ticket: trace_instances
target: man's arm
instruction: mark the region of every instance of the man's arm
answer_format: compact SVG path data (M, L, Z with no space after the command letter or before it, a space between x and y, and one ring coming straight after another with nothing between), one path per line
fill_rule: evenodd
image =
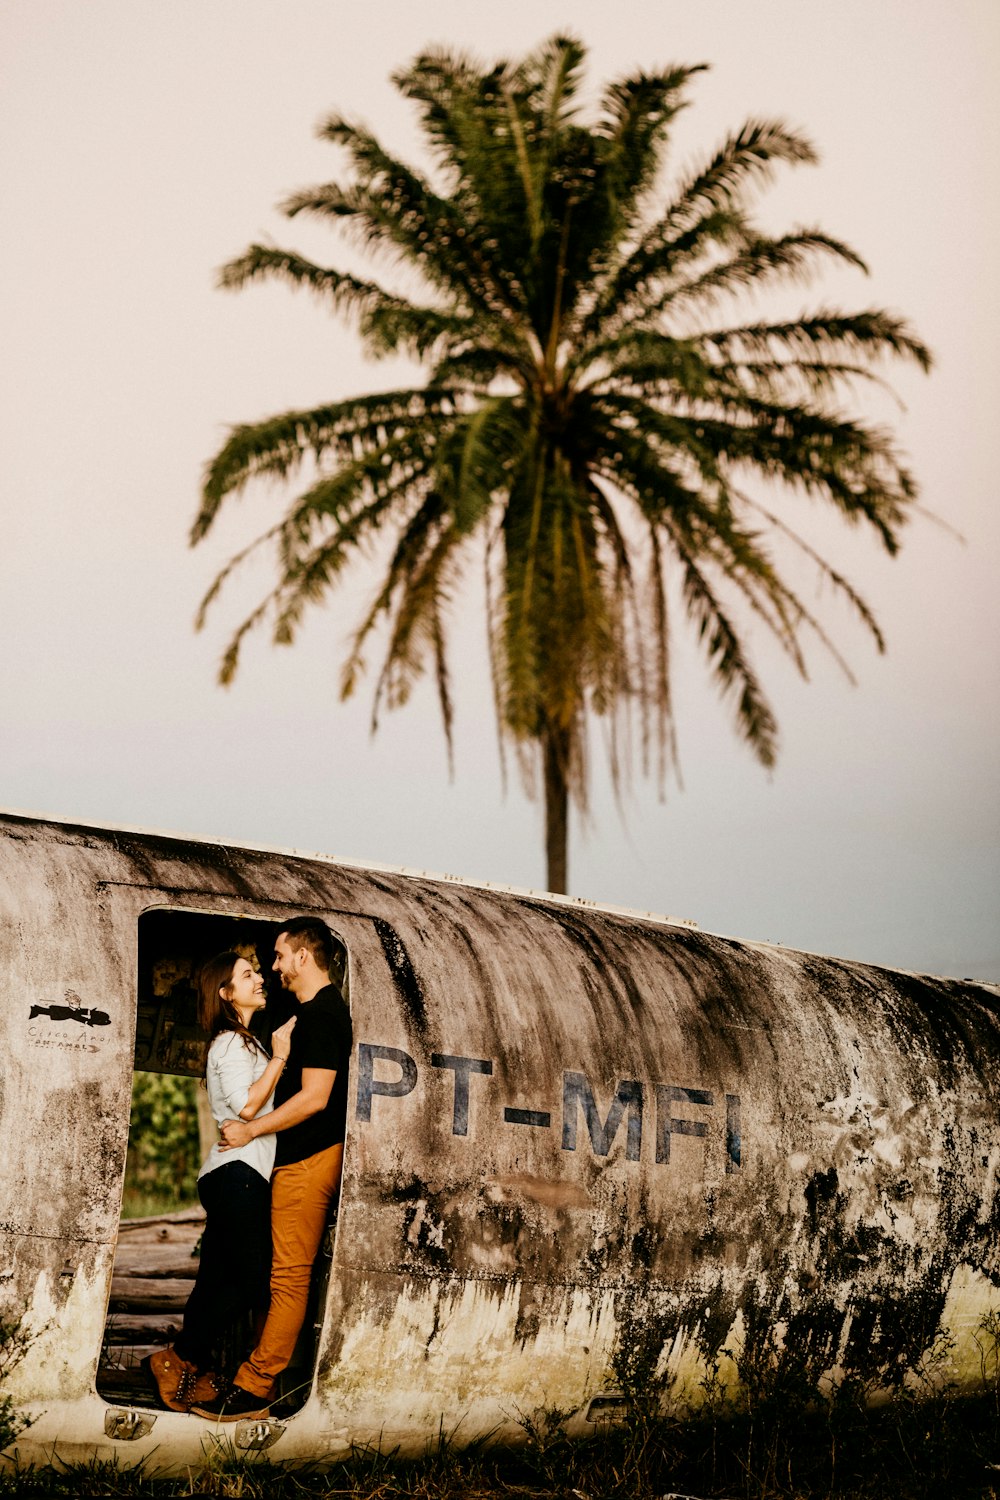
M273 1110L248 1121L226 1120L221 1127L220 1150L243 1146L256 1137L281 1131L297 1124L320 1112L328 1102L336 1076L335 1070L316 1068L302 1068L302 1089Z

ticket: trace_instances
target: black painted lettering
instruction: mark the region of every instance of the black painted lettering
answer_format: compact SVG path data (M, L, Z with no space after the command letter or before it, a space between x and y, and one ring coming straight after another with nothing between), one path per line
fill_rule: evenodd
M550 1112L512 1107L505 1107L504 1112L504 1122L534 1127L549 1128L551 1123Z
M376 1095L397 1098L412 1092L417 1080L417 1066L411 1056L401 1049L376 1044L358 1043L358 1081L356 1111L356 1118L361 1121L371 1121L372 1098ZM398 1079L387 1080L374 1078L374 1064L380 1060L399 1066L400 1074Z
M626 1159L632 1161L640 1160L643 1101L642 1084L635 1080L621 1080L603 1124L589 1082L584 1074L577 1072L564 1072L562 1150L576 1150L578 1107L582 1108L594 1154L607 1157L626 1111L628 1116L626 1148Z
M714 1102L712 1093L702 1090L658 1084L654 1086L656 1091L657 1132L656 1159L657 1164L670 1162L671 1134L678 1134L705 1137L709 1128L704 1122L672 1117L671 1107L675 1102L712 1106Z
M431 1055L431 1065L436 1068L453 1070L455 1075L452 1134L465 1137L468 1133L470 1080L471 1073L490 1075L493 1071L493 1061L448 1054L436 1054Z

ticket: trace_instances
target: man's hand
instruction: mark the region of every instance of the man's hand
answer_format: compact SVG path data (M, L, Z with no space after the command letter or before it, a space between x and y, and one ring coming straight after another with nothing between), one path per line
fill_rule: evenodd
M231 1148L245 1146L254 1138L252 1134L248 1123L237 1119L231 1119L225 1121L220 1128L221 1132L220 1150L224 1151Z

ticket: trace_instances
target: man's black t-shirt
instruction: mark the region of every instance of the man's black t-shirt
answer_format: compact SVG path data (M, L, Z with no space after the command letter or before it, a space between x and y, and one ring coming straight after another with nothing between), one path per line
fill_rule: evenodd
M352 1045L352 1024L349 1010L338 989L332 984L321 989L310 1001L293 1005L291 1012L297 1018L292 1032L290 1056L276 1087L274 1097L276 1108L301 1090L303 1068L317 1068L335 1071L336 1076L328 1103L322 1111L299 1123L276 1133L276 1167L298 1162L344 1140L345 1132L348 1068Z

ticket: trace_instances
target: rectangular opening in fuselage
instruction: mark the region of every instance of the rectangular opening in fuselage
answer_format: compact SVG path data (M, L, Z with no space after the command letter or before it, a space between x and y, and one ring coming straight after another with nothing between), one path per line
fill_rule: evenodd
M156 1350L171 1346L182 1329L185 1309L199 1268L199 1248L206 1217L198 1194L198 1172L220 1134L203 1080L209 1039L198 1021L198 982L203 967L218 955L232 951L248 961L264 982L267 1006L252 1017L250 1031L269 1052L272 1033L297 1007L271 969L280 922L158 907L141 914L138 925L137 1018L128 1149L115 1265L97 1378L98 1393L111 1403L158 1404L157 1394L143 1361ZM309 1308L292 1360L278 1381L277 1409L291 1412L304 1403L312 1384L318 1334L332 1262L337 1198L313 1270ZM236 1316L215 1350L216 1372L226 1379L251 1349L264 1312ZM338 938L331 978L347 999L347 951Z

